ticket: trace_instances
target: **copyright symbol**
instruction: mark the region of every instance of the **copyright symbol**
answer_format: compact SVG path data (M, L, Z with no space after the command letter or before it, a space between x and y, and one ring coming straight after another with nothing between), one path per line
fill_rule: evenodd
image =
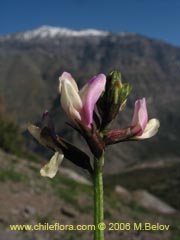
M106 228L106 224L102 222L98 224L98 229L101 230L105 230Z

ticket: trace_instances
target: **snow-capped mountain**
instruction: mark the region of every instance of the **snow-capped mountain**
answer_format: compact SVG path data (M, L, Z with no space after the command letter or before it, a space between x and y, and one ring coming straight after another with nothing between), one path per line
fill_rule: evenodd
M34 40L37 41L48 40L62 38L90 38L104 38L113 34L114 35L124 38L122 37L134 36L138 34L131 32L121 32L113 33L106 31L94 29L74 30L66 28L61 27L47 26L41 26L41 27L34 29L21 32L14 33L12 34L0 35L0 42L9 41L13 40L23 42L30 42Z
M104 37L108 35L109 33L106 31L102 31L94 29L78 30L73 30L65 28L57 27L45 26L44 26L37 28L37 29L25 31L26 32L21 32L13 34L9 34L4 36L1 36L0 38L4 40L7 40L13 37L17 40L29 41L35 39L53 38L58 37L90 37L88 36L94 37L92 36Z

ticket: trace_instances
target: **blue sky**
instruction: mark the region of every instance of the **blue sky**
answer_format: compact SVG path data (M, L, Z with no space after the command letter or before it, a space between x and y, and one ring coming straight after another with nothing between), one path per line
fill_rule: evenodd
M32 0L28 1L22 0L0 0L0 35L15 32L36 28L43 25L47 25L58 26L76 29L96 28L97 29L108 30L114 32L128 31L129 32L136 32L153 38L160 39L175 45L180 46L180 0L108 0L43 0Z

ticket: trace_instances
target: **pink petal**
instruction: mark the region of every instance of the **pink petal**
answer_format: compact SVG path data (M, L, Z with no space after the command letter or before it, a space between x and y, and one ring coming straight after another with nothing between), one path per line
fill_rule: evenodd
M146 104L146 99L144 98L141 100L139 101L141 101L140 106L141 104L139 111L139 117L138 115L140 125L143 132L147 124L148 120L148 116Z
M138 132L138 135L141 135L143 132L147 124L148 118L147 110L146 106L146 102L145 98L138 100L135 102L134 113L131 125L134 127L133 131L136 132Z
M91 79L88 82L80 91L79 94L82 100L83 106L81 114L82 120L89 128L93 120L93 113L95 105L104 89L105 89L106 80L106 76L104 74L100 74L96 76L95 76Z

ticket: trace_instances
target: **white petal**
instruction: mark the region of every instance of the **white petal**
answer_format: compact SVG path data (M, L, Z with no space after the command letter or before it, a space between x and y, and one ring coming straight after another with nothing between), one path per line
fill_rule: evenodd
M45 146L46 146L44 142L43 141L40 136L41 130L40 128L30 123L29 122L27 128L28 130L35 139L41 144Z
M78 93L78 90L79 92L78 87L75 80L74 79L71 74L67 72L63 72L63 73L59 78L59 90L61 94L61 91L62 83L65 79L69 81L70 81L73 86Z
M142 135L141 136L137 136L133 138L135 139L145 139L149 138L153 136L157 133L160 126L160 123L158 119L152 119L150 120L149 120L146 126Z
M30 123L29 122L27 128L28 130L31 134L39 143L45 147L53 149L58 149L58 148L55 143L47 138L47 140L45 137L41 137L41 132L42 130L38 127Z
M40 172L41 176L46 177L53 178L56 174L58 170L59 166L61 163L64 157L64 155L58 152L55 152L55 153L51 158L49 162L45 165L43 166L45 167L41 168Z
M70 118L76 118L77 116L77 112L80 112L82 108L82 101L78 93L74 87L71 83L70 81L65 79L66 80L62 81L61 98L61 103L63 108L69 116L71 114ZM68 110L71 108L71 111Z
M72 120L73 122L74 120L75 119L81 120L81 116L79 112L72 106L72 105L71 103L68 110L68 114L69 116Z

